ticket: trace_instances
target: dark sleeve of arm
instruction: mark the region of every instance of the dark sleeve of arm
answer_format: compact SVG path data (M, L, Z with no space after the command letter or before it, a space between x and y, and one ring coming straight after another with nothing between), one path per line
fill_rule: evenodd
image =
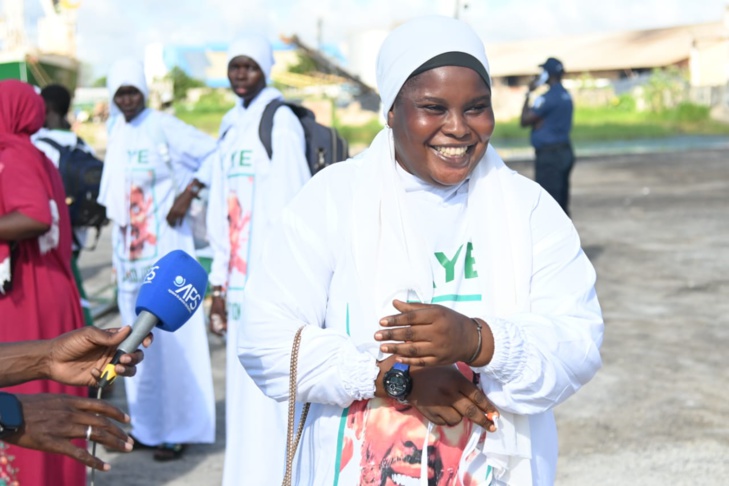
M529 106L529 98L526 99L522 110L521 120L521 124L523 127L528 126L534 126L547 116L547 114L553 109L555 104L553 98L549 96L549 92L536 98L531 106Z

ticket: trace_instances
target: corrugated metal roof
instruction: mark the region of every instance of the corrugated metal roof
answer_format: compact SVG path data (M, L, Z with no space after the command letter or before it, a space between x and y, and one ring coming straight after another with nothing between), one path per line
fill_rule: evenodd
M559 58L563 63L567 73L576 72L618 70L634 68L649 68L669 66L688 60L694 40L703 43L714 43L729 37L723 21L665 28L612 33L600 33L504 43L486 44L486 51L492 66L491 74L495 77L514 76L536 74L539 70L538 65L542 63L549 57Z

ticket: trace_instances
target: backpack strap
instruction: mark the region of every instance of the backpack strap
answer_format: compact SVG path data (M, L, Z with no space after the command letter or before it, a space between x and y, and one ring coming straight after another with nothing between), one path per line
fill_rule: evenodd
M48 144L60 153L64 152L63 151L68 149L68 147L62 145L56 141L50 138L44 137L37 139L38 142L42 142Z
M272 157L272 136L273 120L276 110L280 107L287 104L281 99L274 99L266 106L261 117L259 128L259 137L265 149L269 159Z
M76 147L88 152L90 148L89 146L80 136L76 135Z
M80 149L88 152L88 146L85 141L78 136L76 136L76 143L72 145L67 146L61 144L55 140L47 137L43 137L36 139L37 142L41 142L45 143L49 145L61 153L65 150L72 150L75 148L80 148Z

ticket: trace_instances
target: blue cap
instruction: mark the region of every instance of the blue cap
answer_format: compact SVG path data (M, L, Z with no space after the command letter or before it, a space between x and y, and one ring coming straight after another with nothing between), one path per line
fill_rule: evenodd
M544 63L540 65L549 75L558 75L564 73L564 67L561 61L555 58L550 57Z

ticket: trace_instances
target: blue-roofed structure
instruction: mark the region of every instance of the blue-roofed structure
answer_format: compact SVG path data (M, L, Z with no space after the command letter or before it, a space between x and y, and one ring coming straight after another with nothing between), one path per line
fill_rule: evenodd
M172 45L163 47L163 61L168 71L176 66L186 72L189 76L202 81L208 86L212 88L228 87L226 53L228 45L224 43L210 43L202 45L190 46ZM276 71L286 67L295 61L299 48L296 44L277 39L272 43L277 64L274 68L273 78L276 78ZM346 65L346 60L336 45L324 45L320 51L339 65Z

